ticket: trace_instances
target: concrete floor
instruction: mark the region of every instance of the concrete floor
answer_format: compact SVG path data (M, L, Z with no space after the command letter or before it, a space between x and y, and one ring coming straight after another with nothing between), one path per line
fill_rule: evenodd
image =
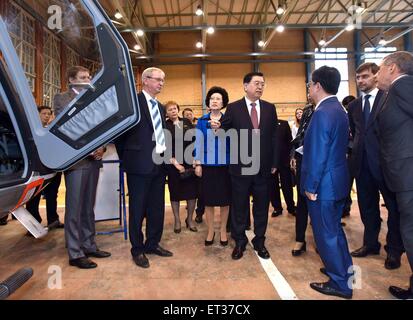
M206 234L205 222L199 225L197 234L184 228L180 234L174 234L171 207L166 208L165 228L161 245L174 253L174 257L166 258L150 255L150 269L144 269L137 267L131 258L129 241L125 241L121 233L97 236L97 242L100 249L110 251L113 257L93 260L98 263L97 269L83 270L69 266L65 249L63 229L53 230L44 239L36 239L26 236L26 230L19 222L9 220L8 226L0 226L0 282L20 268L25 267L33 267L34 276L8 299L77 299L81 300L96 299L162 299L166 300L175 299L202 299L224 300L229 299L276 300L280 298L260 263L252 248L248 246L243 258L238 261L233 261L230 256L235 243L230 240L229 246L224 248L219 245L219 234L217 233L214 246L208 247L203 245ZM300 257L292 257L291 250L294 244L294 217L284 211L284 215L274 218L269 218L266 246L275 265L290 285L299 299L339 299L322 295L309 288L309 282L324 282L328 279L318 271L322 264L315 250L311 227L307 230L307 252ZM403 256L401 269L390 271L384 268L385 253L382 248L381 255L353 260L361 269L361 289L355 290L353 299L393 299L388 292L388 285L407 287L410 270L405 256ZM357 248L361 245L363 229L355 201L350 217L345 219L346 225L345 230L351 251ZM97 223L97 231L109 230L119 227L115 221ZM386 225L383 224L380 239L381 243L385 244ZM382 217L386 221L386 210L382 207ZM184 215L182 210L181 219L184 227ZM59 215L63 218L63 208ZM216 217L218 227L219 213ZM60 288L52 288L60 284Z

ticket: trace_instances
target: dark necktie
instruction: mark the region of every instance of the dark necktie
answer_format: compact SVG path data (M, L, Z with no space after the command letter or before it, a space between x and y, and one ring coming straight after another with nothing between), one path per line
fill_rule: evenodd
M370 113L371 105L370 107L369 97L370 99L371 95L366 95L364 98L365 100L363 112L364 117L364 121L365 125L367 125Z
M258 129L259 125L258 120L258 116L256 108L256 103L251 103L251 116L250 114L252 124L254 129Z

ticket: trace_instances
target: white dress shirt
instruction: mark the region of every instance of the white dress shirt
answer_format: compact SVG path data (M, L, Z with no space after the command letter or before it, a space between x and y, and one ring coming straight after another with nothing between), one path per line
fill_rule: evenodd
M374 89L368 93L362 93L362 110L364 113L365 97L366 95L370 95L369 99L370 105L370 112L371 112L376 98L379 90L380 89L376 88Z

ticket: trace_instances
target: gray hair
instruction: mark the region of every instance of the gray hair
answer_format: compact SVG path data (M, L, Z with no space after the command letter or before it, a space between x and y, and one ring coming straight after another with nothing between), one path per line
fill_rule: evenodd
M165 77L165 75L164 71L158 68L154 67L150 67L146 69L145 69L142 74L142 79L144 79L152 76L152 75L154 71L158 71L162 73Z
M383 63L386 65L395 64L398 68L400 71L400 73L411 75L413 75L413 54L409 52L405 51L397 51L387 56L383 59Z

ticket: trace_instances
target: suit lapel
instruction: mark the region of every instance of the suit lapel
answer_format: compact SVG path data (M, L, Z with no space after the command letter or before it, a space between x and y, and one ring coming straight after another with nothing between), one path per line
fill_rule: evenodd
M266 108L264 108L264 104L260 99L260 114L259 129L263 129L264 120L263 122L263 120L267 118L266 115ZM252 125L252 122L251 123Z
M384 95L383 96L383 91L378 91L378 93L375 99L371 113L371 114L368 121L367 127L370 127L374 122L377 116L377 115L382 107L383 106L382 99Z
M357 119L358 122L363 124L363 128L364 126L365 128L363 115L362 108L362 97L360 97L356 103L357 103L356 107L354 111L354 119Z
M242 99L240 104L241 108L241 115L244 120L242 121L248 124L248 129L253 129L253 125L251 119L246 102L245 98Z
M385 109L388 98L388 92L384 92L382 96L378 105L378 110L376 116L384 111L384 109Z
M144 96L143 92L140 92L138 95L139 102L141 106L141 110L146 117L150 124L151 122L152 124L152 119L150 114L145 95Z

